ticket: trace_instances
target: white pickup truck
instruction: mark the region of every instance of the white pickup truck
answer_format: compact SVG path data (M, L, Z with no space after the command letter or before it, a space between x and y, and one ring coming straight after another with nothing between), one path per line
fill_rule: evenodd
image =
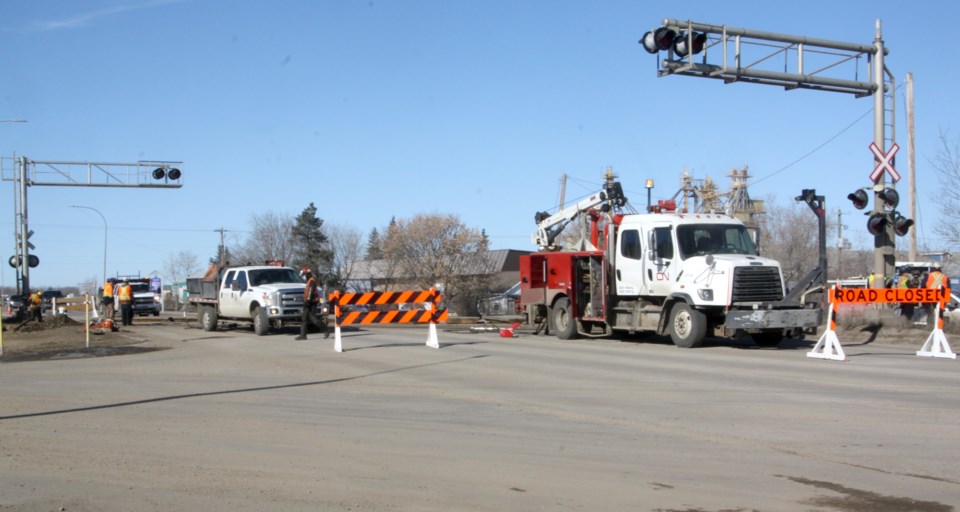
M304 282L297 272L290 267L267 266L247 266L218 269L215 265L211 268L203 278L188 278L188 303L196 304L198 320L206 331L216 330L220 321L252 323L256 335L267 335L272 328L278 329L287 323L299 323L302 317Z

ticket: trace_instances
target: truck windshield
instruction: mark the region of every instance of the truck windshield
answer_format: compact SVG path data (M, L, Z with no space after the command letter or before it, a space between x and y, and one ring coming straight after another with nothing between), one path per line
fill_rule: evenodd
M681 258L686 259L692 256L702 256L708 254L738 254L757 255L756 248L745 226L734 224L727 225L723 224L692 224L677 226L677 235Z
M273 268L269 269L261 269L249 271L249 278L251 286L257 286L266 284L281 283L302 283L303 281L293 269L285 268Z
M131 283L131 288L133 293L146 293L151 292L150 287L148 283Z

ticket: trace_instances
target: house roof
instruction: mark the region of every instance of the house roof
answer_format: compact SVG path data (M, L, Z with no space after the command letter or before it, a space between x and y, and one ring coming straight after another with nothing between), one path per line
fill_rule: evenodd
M465 268L463 274L472 275L484 273L496 273L510 271L515 271L519 269L517 262L520 255L530 253L530 251L525 251L509 249L487 251L484 263L477 262L469 268ZM391 261L384 259L379 260L359 261L351 262L352 268L350 279L357 280L382 279L386 278L390 270ZM404 276L389 276L394 278Z

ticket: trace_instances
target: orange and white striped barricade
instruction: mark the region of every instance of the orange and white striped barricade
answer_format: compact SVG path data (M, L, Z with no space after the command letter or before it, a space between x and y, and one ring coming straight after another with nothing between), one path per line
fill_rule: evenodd
M830 306L828 313L827 328L811 351L807 353L807 357L816 358L838 360L842 361L846 359L845 354L839 341L836 334L836 321L835 316L839 300L835 299L837 287L833 286L831 289L828 302Z
M934 357L956 359L957 355L952 351L950 346L943 331L942 302L937 302L935 310L936 316L936 322L933 322L934 327L920 350L916 352L916 356L927 357ZM945 297L950 296L949 291Z
M438 307L443 297L434 289L426 290L386 292L343 293L336 291L330 295L329 299L334 308L335 324L335 352L343 352L340 326L345 325L366 325L407 323L430 324L426 345L433 348L440 348L435 323L447 321L447 309ZM343 306L398 307L396 309L361 311L355 310L344 313ZM407 304L424 304L424 309L412 309L400 310L399 306Z

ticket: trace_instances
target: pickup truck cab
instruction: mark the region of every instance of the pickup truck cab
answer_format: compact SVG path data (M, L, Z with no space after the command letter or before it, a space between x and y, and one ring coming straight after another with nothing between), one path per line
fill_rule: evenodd
M300 322L302 315L304 282L295 270L289 267L267 266L242 266L222 269L200 280L188 280L189 302L196 304L198 319L206 331L216 330L220 320L252 323L257 335L267 335L272 328L280 328L286 323ZM219 274L219 281L213 280Z

